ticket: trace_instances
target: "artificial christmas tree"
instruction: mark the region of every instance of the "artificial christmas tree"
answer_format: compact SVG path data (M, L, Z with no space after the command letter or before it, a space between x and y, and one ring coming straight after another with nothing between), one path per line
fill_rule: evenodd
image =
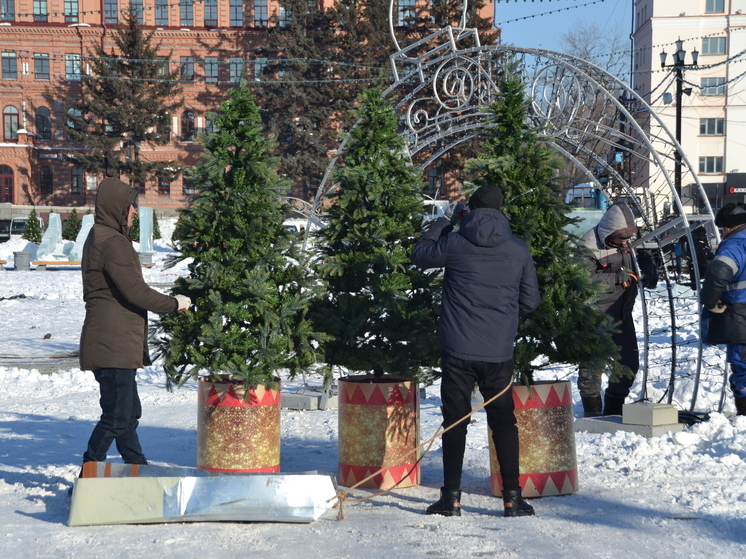
M82 225L82 221L78 215L76 208L73 208L71 212L68 217L66 224L62 232L62 239L66 240L75 241L80 230Z
M421 234L423 217L421 168L410 165L403 152L404 140L398 135L396 117L389 103L374 89L363 94L358 122L343 153L344 166L337 169L332 180L339 186L333 194L326 227L318 233L319 258L316 268L326 287L325 294L314 303L312 314L316 327L331 338L323 344L325 361L330 366L368 374L347 376L340 379L339 416L340 476L343 484L353 485L382 467L384 471L365 486L389 487L399 481L400 485L418 484L419 470L416 453L406 454L419 444L417 378L438 364L439 354L436 329L439 289L437 272L424 272L410 263L410 253Z
M286 369L291 376L315 363L311 323L305 316L310 296L308 274L296 243L297 238L283 226L283 190L267 153L267 142L260 128L259 110L245 88L232 90L217 116L215 133L203 137L204 159L190 174L200 191L181 214L176 248L181 252L167 265L189 258L189 277L178 278L173 292L191 297L194 310L163 318L158 343L169 387L180 386L191 379L199 378L200 416L198 426L198 466L207 469L242 471L277 471L279 467L279 369Z
M42 231L38 216L34 207L30 213L23 233L21 238L35 244L41 243L42 239Z

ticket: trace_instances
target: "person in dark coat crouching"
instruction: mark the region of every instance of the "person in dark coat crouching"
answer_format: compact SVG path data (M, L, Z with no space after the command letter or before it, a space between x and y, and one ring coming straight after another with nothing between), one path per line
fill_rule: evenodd
M92 370L100 387L101 418L94 428L82 461L106 461L106 454L113 441L126 464L147 464L136 431L141 413L141 407L136 384L136 369L151 364L147 343L147 312L168 313L187 309L191 303L188 297L180 295L173 297L162 294L148 286L144 281L140 261L128 236L136 210L138 191L118 179L106 178L100 183L96 198L94 225L84 245L81 264L86 314L80 341L80 365L82 370Z
M582 236L580 245L588 250L582 255L590 262L592 279L603 285L602 294L596 304L600 310L613 318L618 324L620 330L612 336L620 351L620 363L632 372L609 382L605 391L602 411L601 391L603 370L580 366L577 383L583 406L585 418L603 415L621 415L624 402L633 384L639 368L639 354L633 312L638 290L633 256L628 246L628 241L639 233L632 211L626 203L620 202L609 207L597 225Z
M486 401L507 388L504 394L486 407L488 424L492 431L502 476L505 516L534 515L534 509L523 500L519 483L519 442L511 387L513 376L513 349L519 316L533 311L540 303L537 277L528 247L524 242L513 236L508 220L500 211L503 199L502 191L496 186L482 186L469 199L470 212L462 218L458 232L452 229L466 211L462 203L451 204L443 217L436 220L418 242L411 257L413 263L422 268L445 267L438 339L442 350L441 365L441 396L444 427L449 427L471 412L471 395L476 383ZM460 488L468 420L462 422L442 436L444 479L440 500L427 509L427 513L460 517Z
M746 415L746 205L730 203L722 207L716 215L715 224L723 229L724 237L708 267L700 294L701 303L711 313L710 324L706 342L714 344L727 344L726 357L731 366L730 387L735 399L737 415Z

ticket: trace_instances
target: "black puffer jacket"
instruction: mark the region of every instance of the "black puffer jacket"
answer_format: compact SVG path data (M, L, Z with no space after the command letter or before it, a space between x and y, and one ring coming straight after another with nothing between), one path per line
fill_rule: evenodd
M500 363L512 359L519 315L528 314L540 304L540 298L535 268L527 245L513 235L508 221L500 211L489 208L479 208L470 213L462 220L459 232L454 232L449 221L443 217L435 221L416 246L411 257L413 263L422 268L445 267L442 304L439 326L439 343L446 353L463 360Z
M635 268L632 255L629 249L612 247L606 244L606 239L614 233L621 230L635 227L634 215L628 205L623 202L610 206L596 226L585 233L581 239L581 246L590 250L582 255L589 260L591 267L591 276L594 281L602 283L605 287L605 291L597 303L599 309L606 312L621 298L625 298L624 312L630 312L636 299L637 287L634 281L630 282L626 287L619 282L617 272L623 268L632 272ZM615 318L621 319L619 315Z

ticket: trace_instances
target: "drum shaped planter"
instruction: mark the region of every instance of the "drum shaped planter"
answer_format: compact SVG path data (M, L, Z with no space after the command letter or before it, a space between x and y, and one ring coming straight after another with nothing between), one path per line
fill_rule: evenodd
M261 384L250 390L247 399L243 383L214 382L199 380L198 385L198 419L197 468L207 470L233 472L280 472L280 388L270 389Z
M419 444L419 394L417 382L386 376L378 378L372 375L357 375L340 378L338 407L339 427L339 476L341 485L350 487L382 468L386 469L358 487L389 489L401 480L398 487L409 487L420 483L419 451L413 452Z
M575 444L572 394L570 381L536 381L530 386L514 383L512 390L520 441L519 480L524 497L535 497L570 494L577 492L578 488L577 462ZM501 497L502 481L493 443L491 430L488 429L492 494Z

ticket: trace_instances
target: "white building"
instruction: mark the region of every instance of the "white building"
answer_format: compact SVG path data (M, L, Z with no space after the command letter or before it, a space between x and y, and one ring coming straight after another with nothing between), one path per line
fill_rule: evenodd
M656 111L672 134L676 136L677 91L674 61L677 40L681 40L682 50L686 51L681 72L682 78L680 142L684 153L704 187L713 209L717 209L725 203L746 201L746 78L746 0L636 0L635 7L633 74L633 87ZM635 180L637 186L646 186L656 194L657 204L666 199L669 188L656 168L649 164L647 169L640 169ZM685 165L681 168L682 197L688 212L696 212L700 202L689 187L695 180ZM667 169L673 181L675 162L671 158ZM666 67L661 67L661 52L667 52ZM692 52L698 51L697 66L693 66Z

